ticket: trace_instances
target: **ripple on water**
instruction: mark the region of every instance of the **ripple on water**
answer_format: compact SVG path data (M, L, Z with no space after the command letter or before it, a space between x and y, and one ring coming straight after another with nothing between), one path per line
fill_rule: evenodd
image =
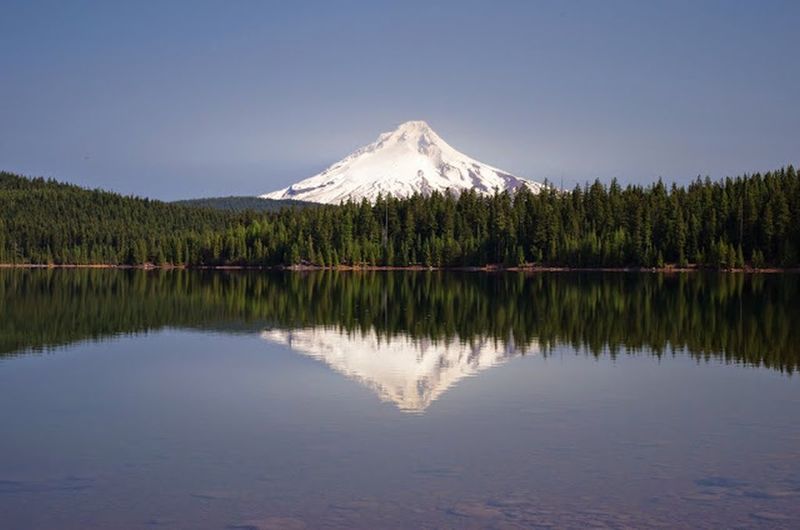
M275 516L259 519L247 520L227 526L228 530L304 530L309 527L301 520L291 517L282 517Z

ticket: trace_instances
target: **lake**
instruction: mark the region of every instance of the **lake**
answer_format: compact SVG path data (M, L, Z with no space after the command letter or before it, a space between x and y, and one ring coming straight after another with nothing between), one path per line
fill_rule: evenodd
M588 527L799 528L800 516L800 275L597 273L312 272L304 273L108 270L0 270L0 528L60 528L485 528Z

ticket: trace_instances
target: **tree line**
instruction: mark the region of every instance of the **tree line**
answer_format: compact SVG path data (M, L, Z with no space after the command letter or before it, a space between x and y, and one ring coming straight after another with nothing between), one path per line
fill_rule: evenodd
M695 265L720 269L747 267L797 267L800 263L800 178L793 166L777 170L721 180L698 179L687 186L666 186L661 180L648 186L591 183L564 192L550 185L537 195L528 190L484 196L477 193L416 195L408 198L381 197L373 204L366 201L308 207L288 207L276 212L230 211L165 203L74 186L40 178L31 179L9 173L0 173L0 263L165 265L206 266L282 266L303 264L321 266L408 266L449 267L480 266L491 264L584 267L650 267Z

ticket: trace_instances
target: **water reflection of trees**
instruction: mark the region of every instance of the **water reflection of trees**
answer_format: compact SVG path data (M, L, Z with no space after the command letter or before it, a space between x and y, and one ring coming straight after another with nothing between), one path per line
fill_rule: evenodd
M800 312L800 285L796 275L692 274L601 274L597 273L503 274L424 272L341 272L325 271L302 273L108 270L0 270L0 353L6 354L166 327L212 328L229 331L252 331L267 326L288 327L333 326L351 332L374 330L383 337L403 334L437 340L469 340L477 336L488 336L524 347L536 341L543 351L565 344L598 355L646 351L660 356L679 349L699 358L716 358L793 372L800 363L800 329L794 324Z

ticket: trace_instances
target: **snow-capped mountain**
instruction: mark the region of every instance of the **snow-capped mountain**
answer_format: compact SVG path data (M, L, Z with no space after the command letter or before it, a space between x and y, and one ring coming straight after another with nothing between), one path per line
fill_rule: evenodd
M477 337L467 342L459 340L439 341L412 338L406 335L380 336L374 331L348 333L335 328L317 327L291 330L271 329L261 333L263 339L288 346L293 350L322 362L337 372L364 385L376 393L381 400L393 403L404 412L421 412L459 381L525 353L538 352L538 344L533 344L520 351L512 341L501 342L489 337Z
M381 134L375 142L360 149L318 174L280 190L262 195L262 199L291 199L315 202L337 204L348 199L359 201L364 198L374 202L379 194L406 197L415 193L428 194L434 191L443 192L448 189L455 193L471 189L486 194L507 190L514 191L526 186L535 192L542 188L542 184L514 176L504 171L472 159L450 146L423 121L410 121L402 124L394 131Z

